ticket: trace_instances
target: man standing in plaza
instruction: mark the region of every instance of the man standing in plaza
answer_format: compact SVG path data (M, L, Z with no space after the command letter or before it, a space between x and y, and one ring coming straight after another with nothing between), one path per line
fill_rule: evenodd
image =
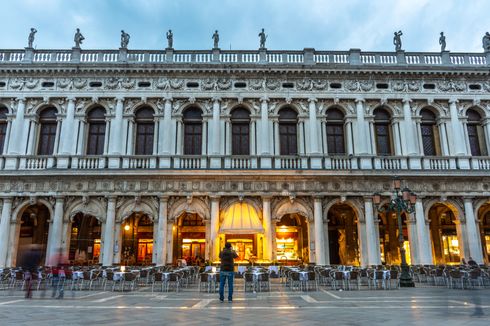
M231 244L227 242L224 249L221 252L219 256L221 261L220 274L220 279L219 296L220 302L224 302L224 287L227 279L228 281L228 302L232 302L233 291L234 271L234 259L238 257L237 253L233 250Z

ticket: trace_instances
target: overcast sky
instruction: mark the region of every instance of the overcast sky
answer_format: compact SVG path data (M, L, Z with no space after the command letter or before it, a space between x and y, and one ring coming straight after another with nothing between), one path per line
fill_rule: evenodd
M407 51L439 51L439 33L444 30L447 40L447 49L456 52L482 52L482 37L490 28L490 0L220 0L5 0L0 0L0 49L24 48L27 44L27 37L31 26L38 30L34 44L37 49L67 49L72 47L74 31L78 26L85 37L82 49L117 49L120 44L120 32L122 28L131 35L129 49L162 49L166 47L165 32L171 28L174 33L174 49L211 49L213 44L211 37L214 31L219 29L221 49L257 49L259 45L258 32L264 27L268 36L266 48L276 50L293 50L312 47L318 50L346 50L357 47L365 51L392 51L394 47L392 43L394 31L402 30L403 49Z

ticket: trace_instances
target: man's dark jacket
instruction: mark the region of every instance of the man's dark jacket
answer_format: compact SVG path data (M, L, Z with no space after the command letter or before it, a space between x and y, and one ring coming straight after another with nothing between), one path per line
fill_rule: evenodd
M230 271L228 272L234 271L234 258L237 258L238 256L235 251L230 248L224 248L222 252L221 252L219 256L221 260L221 266L220 271Z

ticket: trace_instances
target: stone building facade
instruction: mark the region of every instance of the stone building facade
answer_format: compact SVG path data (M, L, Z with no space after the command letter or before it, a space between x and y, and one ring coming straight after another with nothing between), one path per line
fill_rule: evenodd
M403 213L403 235L411 264L456 263L471 256L479 263L490 262L490 56L486 53L427 53L339 51L270 51L263 49L256 51L195 51L79 50L0 50L0 267L17 265L20 257L34 246L40 247L46 263L61 253L75 263L126 264L167 264L189 257L215 261L225 241L232 242L242 261L287 262L368 265L400 263L397 222L393 213L379 211L372 201L373 192L381 192L385 204L392 194L391 180L396 174L417 196L414 214Z

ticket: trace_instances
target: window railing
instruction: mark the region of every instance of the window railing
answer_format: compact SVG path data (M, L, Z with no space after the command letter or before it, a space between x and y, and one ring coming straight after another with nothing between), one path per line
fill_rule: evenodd
M417 170L436 171L459 170L490 171L490 156L480 157L428 157L412 156L408 157L396 156L283 156L270 157L252 156L189 156L183 155L165 156L24 156L6 155L0 157L0 170L35 170L58 169L87 170L114 169L145 169L199 170L208 169L237 170L272 169L277 170L321 170L340 171L363 170L390 171Z

